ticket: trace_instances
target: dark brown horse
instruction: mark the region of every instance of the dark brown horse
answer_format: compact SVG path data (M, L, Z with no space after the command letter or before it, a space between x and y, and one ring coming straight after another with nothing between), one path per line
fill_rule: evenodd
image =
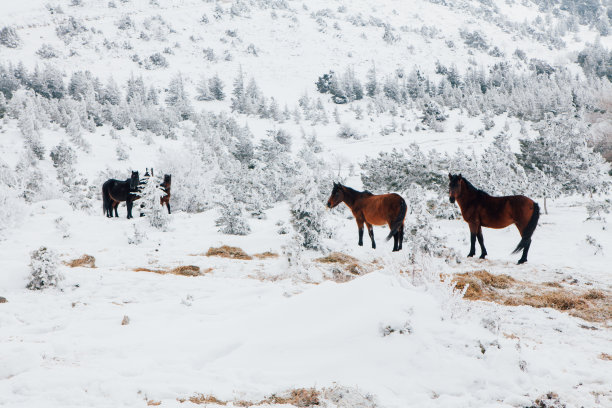
M132 171L131 177L124 181L114 179L110 179L105 182L102 187L103 205L104 212L107 217L113 217L113 209L116 217L118 217L117 208L119 202L126 201L127 209L127 218L132 218L132 206L136 196L135 194L138 190L139 182L139 175L138 171Z
M328 208L333 208L343 202L349 207L355 218L358 227L359 239L358 245L363 247L363 227L365 223L368 229L372 244L372 248L376 248L376 244L374 238L373 225L383 225L387 224L390 228L390 232L386 239L394 238L394 242L393 251L398 251L402 249L403 236L404 232L404 220L406 215L407 207L403 198L397 194L393 194L374 195L367 191L359 192L351 188L338 183L334 183L332 192L327 203Z
M453 175L449 174L449 199L451 203L457 201L464 219L469 225L471 236L471 244L468 258L475 255L475 242L477 237L481 250L480 258L484 259L487 254L483 240L482 227L499 229L515 224L519 231L522 238L513 253L523 252L518 264L526 263L532 235L537 225L540 212L538 204L529 198L521 195L497 197L491 196L485 192L476 188L466 179L460 175Z
M171 195L171 175L165 173L164 178L164 179L161 185L160 186L164 192L164 195L160 198L160 202L162 206L166 204L168 212L168 214L171 214L170 204L169 202Z

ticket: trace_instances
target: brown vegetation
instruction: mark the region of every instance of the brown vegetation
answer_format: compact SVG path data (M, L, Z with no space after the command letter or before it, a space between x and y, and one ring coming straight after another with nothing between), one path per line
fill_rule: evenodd
M207 251L206 256L215 256L233 259L248 260L252 260L253 258L240 248L224 245L220 247L212 247Z
M76 267L83 267L96 268L95 261L95 257L85 254L79 258L75 259L72 260L68 262L63 262L68 266L73 268Z
M186 399L178 399L179 402L183 403L187 401L197 404L215 404L224 406L231 402L233 406L245 407L265 405L281 405L288 404L297 407L311 407L320 405L320 392L313 388L301 388L290 390L281 394L274 394L259 401L236 400L232 401L223 401L211 395L197 394Z
M603 360L612 361L612 355L605 353L602 352L599 356L599 358Z
M316 258L315 261L322 263L329 263L350 264L355 264L359 262L357 259L349 255L339 252L333 252L328 255L324 257Z
M198 266L192 265L186 265L173 268L157 269L146 268L144 267L134 268L133 271L140 272L148 272L160 274L171 274L183 276L199 276L212 271L212 268L208 268L203 271Z
M259 259L278 258L279 255L276 253L268 251L264 252L253 255L255 257Z
M567 312L572 315L593 322L609 322L612 318L612 296L609 292L593 289L585 291L573 287L569 288L556 283L536 283L517 280L507 275L494 275L485 270L476 271L458 274L453 277L458 289L463 289L468 285L464 298L471 300L480 300L493 302L509 306L516 306L525 305L540 308L551 308Z

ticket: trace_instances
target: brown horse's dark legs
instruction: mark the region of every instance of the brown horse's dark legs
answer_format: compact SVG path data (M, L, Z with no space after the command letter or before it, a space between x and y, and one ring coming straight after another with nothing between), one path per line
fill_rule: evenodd
M127 211L127 217L128 219L133 218L132 213L133 202L129 199L126 201Z
M358 244L359 246L363 246L363 235L364 231L363 226L362 226L358 228L358 232L359 238Z
M398 232L398 242L399 240L398 247L398 251L402 249L403 242L404 236L404 227L402 223Z
M399 250L398 247L399 236L399 232L396 232L393 236L394 241L393 250L391 251L395 252Z
M367 226L369 235L371 239L372 247L374 249L376 249L376 244L375 242L373 228L371 224L366 224Z
M484 245L482 230L483 229L479 228L477 235L478 242L480 246L481 250L480 260L481 259L485 259L487 253L486 249Z
M473 257L475 254L475 247L476 237L477 237L475 233L471 233L470 236L470 251L467 256L468 257Z
M530 238L525 244L524 248L523 249L523 253L519 261L518 260L518 264L521 264L527 262L527 256L530 246L531 242Z
M166 203L167 206L168 214L171 214L171 211L169 202Z

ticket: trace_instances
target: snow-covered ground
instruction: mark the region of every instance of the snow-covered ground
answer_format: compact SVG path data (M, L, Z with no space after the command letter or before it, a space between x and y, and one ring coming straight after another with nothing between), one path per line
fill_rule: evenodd
M489 259L467 259L470 232L464 220L434 220L433 231L456 256L411 258L409 248L392 254L385 227L375 227L378 249L357 246L357 228L349 212L341 207L325 214L334 236L324 239L325 252L305 251L298 262L291 263L291 234L278 234L281 225L290 228L290 203L283 201L266 210L266 219L247 219L252 232L245 236L223 235L216 224L219 207L196 213L173 211L167 232L151 227L146 217L127 220L123 203L119 209L120 218L106 219L96 194L92 210L73 210L55 178L56 170L47 154L35 167L52 180L37 200L2 212L14 220L0 234L0 296L8 300L0 305L0 407L80 407L197 406L184 400L197 394L212 395L222 401L256 401L297 388L342 389L342 397L320 400L329 407L527 407L548 393L557 393L560 407L612 407L612 333L609 322L589 322L551 308L514 307L462 299L462 293L439 276L482 270L528 282L557 284L564 288L612 293L612 216L587 221L586 197L571 196L550 201L535 232L527 265L516 265L519 256L510 254L520 239L515 227L483 231ZM302 94L323 98L330 123L278 122L240 114L234 117L241 126L248 125L256 143L271 129L282 128L293 136L292 155L311 142L301 135L316 133L326 165L348 185L361 189L359 164L367 157L417 143L423 151L454 152L458 147L479 153L504 129L511 135L510 143L517 152L520 133L536 134L516 117L496 114L494 127L483 132L482 117L470 117L461 109L451 109L443 132L422 128L420 107L408 105L397 117L386 112L355 120L355 106L367 111L366 100L338 106L314 91L314 81L329 70L351 67L362 80L374 63L381 76L416 66L427 75L435 76L435 61L460 69L489 67L500 59L464 45L459 30L479 30L510 59L516 49L582 76L575 54L598 37L593 27L580 26L576 33L567 32L561 49L536 41L511 24L541 18L547 28L555 26L557 17L540 11L534 3L451 1L446 6L427 1L242 2L185 0L43 1L0 2L0 27L14 26L23 43L16 49L0 46L0 63L23 63L30 70L48 63L69 75L87 69L104 82L111 75L122 88L131 75L163 89L181 71L192 99L200 76L219 75L225 84L226 101L192 101L197 111L230 112L231 84L239 70L256 79L264 95L293 110ZM113 131L107 123L84 135L90 151L76 149L76 171L93 184L109 172L123 180L131 169L160 168L166 156L190 157L192 123L185 121L172 131L175 138L130 136L130 128ZM57 287L34 292L25 288L30 276L30 253L44 245L66 262L87 254L95 257L95 268L58 266L65 279ZM17 119L6 117L0 122L0 163L11 169L23 160L24 143ZM367 272L345 283L329 279L335 267L314 260L333 250L354 256ZM205 255L209 247L236 246L252 255L270 251L278 257L237 260ZM55 28L73 15L88 29L67 43L57 37ZM67 138L65 129L55 125L39 130L46 153ZM134 61L160 51L168 59L169 67L150 70ZM164 270L185 265L200 267L201 276L162 274L134 269ZM360 139L340 139L336 133L346 121L364 137ZM45 43L54 47L60 56L44 60L35 53ZM129 160L118 160L117 139L127 148ZM142 234L142 242L130 245L135 229ZM384 41L386 23L397 40ZM128 15L133 24L124 30L117 27ZM612 35L597 39L604 46L611 47ZM206 48L214 48L215 62L205 58ZM173 179L173 191L180 195L181 180ZM336 107L341 118L336 123L331 115ZM393 123L393 132L380 132Z

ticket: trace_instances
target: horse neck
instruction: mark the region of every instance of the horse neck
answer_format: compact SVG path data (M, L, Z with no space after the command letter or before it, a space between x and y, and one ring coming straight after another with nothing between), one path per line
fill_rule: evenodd
M353 208L353 207L357 201L361 198L362 194L363 193L357 192L357 191L347 187L346 186L343 192L344 194L344 198L343 200L345 203L349 208Z
M478 196L478 191L466 183L464 183L464 188L461 189L461 193L456 199L458 204L462 210L467 207L474 203Z

